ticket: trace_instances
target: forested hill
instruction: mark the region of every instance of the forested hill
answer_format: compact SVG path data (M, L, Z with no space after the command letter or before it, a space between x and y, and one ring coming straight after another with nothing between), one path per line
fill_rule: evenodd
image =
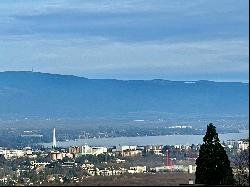
M100 116L121 114L125 115L132 112L143 112L147 111L156 112L164 112L173 114L202 115L248 115L249 91L249 83L229 82L197 81L192 82L160 80L131 80L127 81L111 79L89 79L75 76L51 74L35 72L0 72L0 116L7 116L15 115L26 116L52 116L69 117Z

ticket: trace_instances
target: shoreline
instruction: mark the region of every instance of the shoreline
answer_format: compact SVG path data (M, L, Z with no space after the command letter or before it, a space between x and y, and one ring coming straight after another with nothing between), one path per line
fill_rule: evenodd
M98 138L82 139L78 139L66 141L58 141L57 144L60 147L78 146L87 144L91 146L107 146L107 147L119 145L141 145L166 144L170 145L177 144L197 144L202 143L204 135L179 135L173 134L175 135L168 135L150 136L146 136L126 137ZM249 137L249 130L241 130L237 133L229 133L219 134L220 141L221 143L224 141L232 139L243 139ZM42 145L45 147L51 147L52 143L41 143L38 145Z

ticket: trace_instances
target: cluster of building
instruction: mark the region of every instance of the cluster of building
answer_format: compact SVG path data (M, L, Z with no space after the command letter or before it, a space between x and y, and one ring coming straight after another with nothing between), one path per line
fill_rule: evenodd
M85 155L93 155L97 156L98 155L107 153L113 156L118 157L126 157L141 156L150 152L157 155L163 155L161 152L163 147L162 145L158 145L138 146L116 146L110 149L112 151L108 151L108 147L100 147L85 145L81 146L72 146L67 149L69 150L64 149L56 150L51 150L50 154L52 160L62 160L64 157L73 158L79 157Z
M177 125L175 126L171 126L168 128L175 128L173 129L180 128L185 128L183 129L190 128L191 130L192 126L188 125Z
M196 169L196 165L191 165L193 164L185 165L180 164L176 165L168 166L164 166L154 167L149 169L150 172L164 172L168 171L175 172L182 172L195 173Z
M245 150L249 148L249 141L241 140L227 140L226 145L228 148L233 149L238 149L240 151Z
M108 153L116 157L126 157L141 156L149 153L163 156L164 154L162 151L164 145L154 145L140 146L132 145L116 146L109 148L109 152L107 147L100 147L94 146L85 145L81 146L72 146L67 149L61 149L60 150L53 149L49 152L52 160L61 160L65 157L72 158L78 157L84 155L98 155ZM27 156L31 158L37 158L30 147L28 147L21 149L9 149L0 147L0 155L3 155L7 159L23 157ZM227 140L224 146L231 149L235 149L239 151L245 150L249 148L249 141L239 140ZM173 145L173 148L186 151L192 149L198 150L200 145ZM53 147L55 147L55 143L53 143Z
M60 150L53 149L49 152L52 160L62 160L64 157L73 158L85 155L98 155L108 153L116 157L126 157L141 156L145 154L151 153L152 154L164 156L165 153L162 152L163 148L163 145L154 145L140 146L132 145L116 146L109 148L109 152L107 147L100 147L94 146L85 145L81 146L72 146L67 149L61 149ZM3 155L7 159L18 158L26 156L32 158L37 158L30 147L26 147L22 149L9 149L0 147L0 155ZM245 150L249 148L249 141L239 140L227 140L224 146L231 149L235 149L239 151ZM174 149L184 150L188 150L193 149L198 150L200 145L173 145ZM56 147L54 142L52 147Z
M139 166L131 167L128 169L121 167L117 168L119 169L115 169L112 167L107 167L102 169L98 169L100 168L93 166L95 165L90 163L86 163L81 166L90 176L108 176L117 175L121 175L125 173L131 173L129 174L140 173L146 173L147 171L147 170L146 166Z
M87 145L83 145L85 146L77 146L69 147L69 153L77 155L97 155L107 153L107 147L91 147Z
M87 173L87 176L102 176L121 175L125 173L133 174L138 173L146 173L169 172L183 172L194 173L196 170L196 166L193 161L188 158L196 159L199 151L200 145L171 145L169 150L165 150L163 145L149 145L145 146L129 145L122 145L110 147L91 146L87 145L77 146L72 146L68 148L56 148L55 128L53 131L53 136L52 149L48 149L43 151L39 150L33 150L29 147L22 149L14 149L0 148L0 155L4 155L5 159L11 160L22 157L30 157L30 164L19 168L15 171L18 175L23 171L28 171L33 170L37 172L44 172L45 168L48 167L53 168L54 163L60 163L63 168L80 168ZM126 163L128 157L148 156L148 154L160 156L167 162L163 165L152 167L148 167L144 165L137 165L130 167L121 166L121 163ZM97 156L102 154L112 156L114 163L117 163L116 167L111 166L104 162L104 167L100 167L92 163L87 159L79 164L76 159L83 156L90 155ZM224 145L231 149L244 150L249 148L249 141L239 140L240 141L232 140L228 140ZM185 158L187 163L183 164L177 163L175 157L170 158L170 151L176 151L176 150L190 156ZM60 174L56 174L59 176L51 175L47 175L47 182L55 180L56 178L63 182L64 178ZM79 177L73 177L72 180L76 182L82 181ZM39 161L39 157L48 157L48 160ZM0 182L5 181L6 177L1 179ZM29 178L27 178L28 184L29 182ZM172 161L175 161L173 165Z
M13 149L1 148L0 146L0 155L3 155L5 158L6 159L18 158L27 156L31 158L32 157L34 157L32 150L30 147L27 147L23 149Z

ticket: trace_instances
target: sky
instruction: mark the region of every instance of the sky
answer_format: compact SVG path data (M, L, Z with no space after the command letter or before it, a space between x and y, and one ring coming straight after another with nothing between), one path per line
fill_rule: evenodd
M17 0L0 0L0 71L28 71L32 70L41 72L76 75L91 78L98 78L133 79L154 79L235 81L248 82L249 76L249 0L243 0L125 0Z

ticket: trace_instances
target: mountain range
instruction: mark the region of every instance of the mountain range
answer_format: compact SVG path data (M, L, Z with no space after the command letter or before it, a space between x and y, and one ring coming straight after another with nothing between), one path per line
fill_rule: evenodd
M26 71L9 71L7 72L0 72L0 116L39 116L44 117L48 116L71 117L84 117L89 116L94 117L110 115L126 115L130 113L157 112L163 112L176 115L236 115L243 115L247 116L249 109L248 105L249 101L249 83L233 82L217 82L204 80L194 81L172 81L159 79L149 80L127 80L105 79L91 79L69 75L62 75L36 72Z

